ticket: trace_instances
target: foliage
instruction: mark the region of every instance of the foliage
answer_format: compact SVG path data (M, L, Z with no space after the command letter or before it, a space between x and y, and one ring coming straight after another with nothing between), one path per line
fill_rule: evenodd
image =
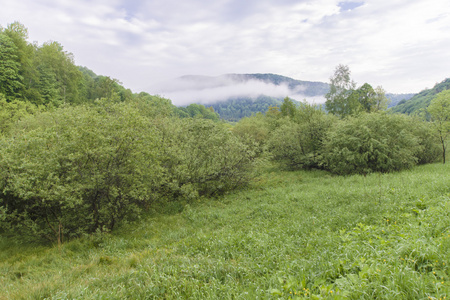
M281 116L286 117L294 118L296 113L296 106L292 99L288 98L290 97L285 97L281 106L280 107Z
M7 100L11 101L15 99L28 102L33 104L57 107L63 104L74 104L91 103L97 99L103 98L114 99L122 102L130 100L135 96L129 89L125 89L118 80L105 76L98 76L87 68L75 66L73 55L65 50L60 43L53 41L47 42L40 46L36 43L32 44L28 42L28 31L21 23L15 22L10 24L4 29L0 31L0 92L4 94Z
M442 155L444 165L446 160L446 151L448 138L450 137L450 90L445 90L436 95L436 96L428 107L427 110L431 116L431 120L438 134L439 138L442 148Z
M260 155L264 153L266 149L266 145L270 135L270 130L269 125L268 118L261 113L259 113L251 117L246 117L242 119L237 123L233 126L232 131L241 141L249 147L252 147L256 153L256 154Z
M22 87L22 83L23 77L19 74L19 70L20 66L19 62L17 61L18 57L16 53L17 49L12 40L7 35L0 31L0 93L2 93L10 100L20 96L19 92Z
M323 111L316 106L303 103L295 110L295 113L291 113L292 117L286 120L277 128L272 132L268 141L268 147L275 160L279 160L290 169L307 168L321 168L322 162L322 144L328 130L334 122L334 118Z
M221 119L232 122L238 122L240 119L251 116L258 113L262 113L266 112L269 106L281 106L281 99L263 96L260 96L255 99L244 97L240 97L232 98L227 100L209 104L220 117Z
M439 140L437 135L433 126L430 122L424 122L423 119L416 116L412 116L406 121L409 123L408 127L412 134L418 139L419 147L416 152L416 156L418 160L418 164L425 164L437 162L441 154L441 150L439 146Z
M386 95L386 93L384 89L380 86L377 86L374 91L375 93L373 97L374 97L373 104L370 110L371 112L382 111L387 110L388 106L389 105L391 101Z
M178 119L171 116L166 109L170 103L160 98L151 100L145 99L139 102L117 103L113 100L99 99L91 106L65 106L50 112L37 114L26 118L11 130L9 135L0 139L0 166L4 171L0 177L0 205L7 215L5 222L9 226L26 234L40 236L52 241L98 231L111 231L120 221L139 217L141 208L150 208L156 200L163 205L175 201L190 201L204 195L219 195L247 184L251 177L255 156L254 151L242 143L222 124L198 118Z
M183 197L189 199L195 198L199 195L219 195L247 184L251 177L251 172L255 158L254 151L242 143L225 127L210 120L195 118L193 119L171 119L161 123L159 128L163 136L161 144L162 162L169 179L165 187L171 198Z
M8 134L15 124L21 119L26 116L34 113L38 111L38 107L28 102L18 100L14 100L8 103L6 99L1 93L0 95L0 136Z
M350 174L354 173L365 174L372 172L388 172L411 168L418 162L418 152L421 147L418 138L411 132L409 119L404 116L379 113L380 114L364 114L358 117L352 117L345 121L341 121L331 128L324 143L325 159L327 166L333 173L340 174Z
M158 96L154 96L144 92L141 92L133 97L132 99L127 101L127 103L137 108L141 114L147 117L152 118L161 118L177 115L178 111L177 107L173 105L169 99L163 98Z
M127 106L109 105L106 110L93 110L83 106L73 107L66 107L51 113L42 113L28 119L21 125L27 130L17 130L11 137L1 140L0 157L0 164L3 171L1 177L1 205L6 207L10 224L32 235L39 235L48 239L61 241L63 236L69 237L100 230L112 230L117 222L130 217L136 217L138 206L144 202L148 203L152 201L152 188L161 181L161 168L158 163L156 150L158 143L156 132L137 111Z

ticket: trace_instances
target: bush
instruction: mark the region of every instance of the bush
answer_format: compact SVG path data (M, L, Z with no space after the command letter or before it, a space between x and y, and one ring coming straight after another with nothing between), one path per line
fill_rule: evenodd
M372 172L388 172L401 170L410 168L419 162L419 157L425 157L424 151L425 146L419 136L415 135L410 117L403 115L390 115L382 113L373 113L371 114L364 114L341 121L331 128L324 144L325 158L325 162L330 171L337 174L352 174L354 173L365 174Z
M11 133L11 137L0 137L0 222L5 230L13 228L29 234L60 242L65 238L100 231L110 231L121 221L139 217L140 210L148 208L156 201L163 205L172 205L166 201L190 200L201 195L217 195L244 185L250 180L255 154L225 127L210 120L198 119L178 119L167 116L149 117L147 113L125 103L108 103L101 99L96 106L63 107L51 112L37 114L22 121Z
M156 151L159 141L154 127L135 110L123 105L110 105L107 110L96 110L85 107L68 107L59 109L52 113L39 114L26 120L22 125L27 130L17 130L11 138L3 138L0 143L0 166L2 170L0 177L0 205L6 209L7 223L34 235L38 235L48 239L61 241L63 236L68 237L97 231L110 230L121 220L134 217L143 203L151 201L154 187L160 185L163 178Z
M336 119L334 116L325 114L325 112L312 105L302 103L298 108L293 117L284 119L280 126L273 131L268 142L268 147L274 158L284 163L289 169L310 168L322 168L322 147L323 141L326 136L327 132Z
M424 164L436 162L440 158L442 151L439 145L439 139L431 123L422 120L416 116L413 116L408 119L409 123L408 127L411 131L413 135L417 137L419 145L416 155L418 160L418 164Z
M247 117L240 120L232 129L232 131L239 139L241 141L248 146L253 148L258 154L262 154L265 150L266 145L269 135L269 125L267 120L265 116L260 113L251 117Z
M209 120L197 118L193 119L171 119L162 123L160 129L163 136L162 146L163 150L162 162L169 180L165 186L166 190L172 198L181 197L191 198L200 195L217 195L242 186L248 183L251 177L251 172L256 156L255 152L241 142L224 126Z

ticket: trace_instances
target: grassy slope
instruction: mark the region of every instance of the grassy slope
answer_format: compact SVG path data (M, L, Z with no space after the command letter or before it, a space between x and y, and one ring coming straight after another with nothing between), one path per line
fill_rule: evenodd
M35 245L18 245L4 237L0 239L0 299L70 299L74 298L91 299L178 299L182 298L203 299L243 299L305 297L387 299L415 299L442 298L450 296L449 268L450 244L450 165L433 164L394 174L341 177L330 176L325 172L285 172L269 169L256 181L251 189L231 194L221 198L191 204L180 213L172 215L153 214L144 221L126 226L110 235L85 238L66 243L60 248Z

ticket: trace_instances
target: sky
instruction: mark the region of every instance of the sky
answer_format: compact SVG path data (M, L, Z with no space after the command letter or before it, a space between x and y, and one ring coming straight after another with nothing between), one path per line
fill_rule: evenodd
M90 68L96 73L117 79L134 92L144 91L153 94L164 94L163 87L173 79L187 74L213 76L231 73L273 73L301 80L328 82L338 64L349 65L353 79L360 85L367 82L373 86L381 86L389 93L415 93L432 86L450 76L450 5L448 0L366 0L356 1L322 0L217 0L213 1L201 0L71 0L0 0L0 24L4 27L17 20L28 28L30 42L36 42L40 45L48 41L58 41L74 55L76 64Z

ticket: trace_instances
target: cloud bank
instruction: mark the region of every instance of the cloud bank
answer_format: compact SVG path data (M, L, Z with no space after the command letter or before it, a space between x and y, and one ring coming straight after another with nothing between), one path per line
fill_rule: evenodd
M300 101L304 100L313 103L324 103L324 96L308 97L303 94L304 89L301 85L292 89L286 84L277 85L254 79L244 81L228 76L211 77L201 76L190 76L188 77L182 77L172 81L161 84L157 93L164 97L172 100L173 104L180 106L187 105L191 103L197 103L206 105L226 100L232 98L248 98L255 99L261 96L267 96L277 98L289 97L296 100Z

